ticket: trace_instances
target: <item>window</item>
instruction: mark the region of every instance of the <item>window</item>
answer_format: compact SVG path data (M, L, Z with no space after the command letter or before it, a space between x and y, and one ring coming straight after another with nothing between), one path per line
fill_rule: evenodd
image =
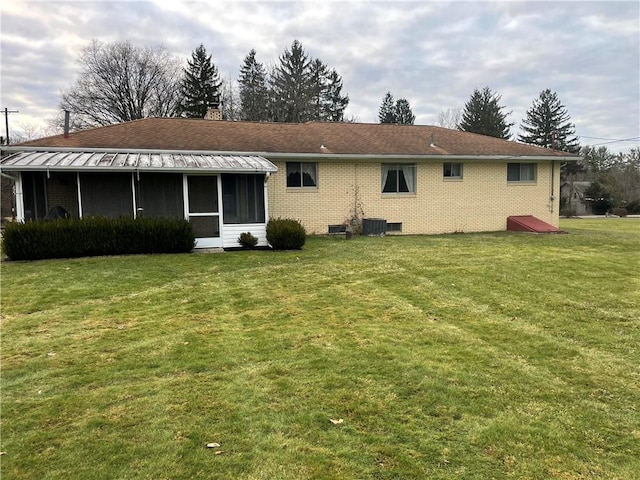
M317 187L317 164L309 162L286 162L287 182L287 187L294 188L310 187L313 188Z
M507 182L536 182L536 164L532 163L508 163L507 168Z
M415 165L407 164L382 164L382 193L415 193L415 183L416 169Z
M400 222L395 222L393 223L387 222L386 227L386 232L402 232L402 223Z
M443 163L443 177L448 178L461 179L463 170L463 163Z
M328 232L329 234L333 234L346 233L346 225L344 224L337 224L333 225L328 225Z

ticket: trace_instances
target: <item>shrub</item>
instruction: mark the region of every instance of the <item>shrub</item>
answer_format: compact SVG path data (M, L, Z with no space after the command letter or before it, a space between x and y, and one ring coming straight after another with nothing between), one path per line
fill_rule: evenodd
M614 205L611 193L606 187L598 182L592 182L590 186L585 191L585 198L591 205L593 213L597 215L601 215L612 209L613 204Z
M101 217L78 219L59 219L51 221L33 221L25 223L11 223L6 226L2 242L3 251L12 260L32 260L50 258L69 258L87 256L156 253L178 253L191 251L195 244L195 237L191 224L185 220L146 218L135 219L124 217L113 219Z
M242 233L241 233L238 239L238 243L243 246L242 247L251 249L256 247L258 242L258 238L257 238L249 232L244 232Z
M625 208L626 208L628 213L631 214L639 214L640 212L640 200L635 200L628 203Z
M266 230L267 240L274 249L279 250L284 250L301 249L306 240L306 233L304 228L298 220L288 219L276 218L278 219L270 219L267 225Z
M627 209L623 207L617 207L612 210L612 214L621 217L627 217L628 213Z

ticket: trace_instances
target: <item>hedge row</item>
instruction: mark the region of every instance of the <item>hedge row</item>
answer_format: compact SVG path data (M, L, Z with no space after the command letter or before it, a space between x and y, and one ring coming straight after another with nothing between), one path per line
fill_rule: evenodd
M50 258L67 258L91 256L154 253L175 253L190 252L195 244L195 237L191 224L185 220L146 218L135 219L123 217L115 219L101 217L77 219L59 219L51 221L32 221L25 223L11 223L6 225L2 241L2 249L10 260L32 260Z

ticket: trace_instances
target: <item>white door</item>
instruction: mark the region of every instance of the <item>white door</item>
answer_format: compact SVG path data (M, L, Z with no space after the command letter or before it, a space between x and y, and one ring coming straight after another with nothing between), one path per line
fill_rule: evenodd
M220 227L219 192L218 176L214 175L185 175L185 203L186 217L192 225L196 239L196 248L217 248L222 247Z

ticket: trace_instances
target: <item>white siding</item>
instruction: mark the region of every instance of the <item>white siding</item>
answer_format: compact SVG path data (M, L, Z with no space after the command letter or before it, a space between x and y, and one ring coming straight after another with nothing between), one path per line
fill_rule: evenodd
M238 242L239 235L244 232L249 232L258 239L258 246L263 247L269 246L266 239L266 224L262 223L256 224L225 224L222 228L222 232L223 248L227 248L242 247Z

